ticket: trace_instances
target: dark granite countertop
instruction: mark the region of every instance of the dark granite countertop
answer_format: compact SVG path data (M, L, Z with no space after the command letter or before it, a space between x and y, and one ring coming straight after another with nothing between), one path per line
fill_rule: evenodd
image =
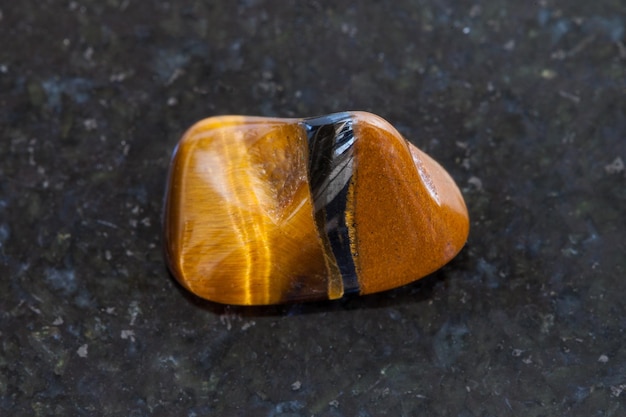
M626 5L621 0L511 2L399 1L133 1L127 0L43 1L25 0L0 4L0 286L0 415L23 416L464 416L614 416L626 415L626 173ZM411 285L376 295L331 302L261 308L226 307L196 299L174 283L162 258L160 216L168 159L179 137L194 121L215 114L310 116L344 110L365 110L380 114L449 169L463 190L471 216L470 240L460 255L440 271Z

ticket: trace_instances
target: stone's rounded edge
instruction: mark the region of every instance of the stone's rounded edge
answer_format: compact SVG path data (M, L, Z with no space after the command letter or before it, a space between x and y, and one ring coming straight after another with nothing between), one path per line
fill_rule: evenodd
M162 215L164 250L166 262L169 269L176 281L188 290L191 291L185 284L180 256L180 239L179 235L180 225L180 218L179 214L180 208L176 203L180 201L181 188L179 178L181 171L181 157L186 154L185 150L188 142L196 130L207 118L197 122L186 131L176 144L171 155L167 175L163 206L164 207Z
M178 178L180 174L181 156L185 154L184 150L189 139L198 126L206 119L197 122L185 131L183 135L177 142L172 152L167 173L166 185L164 197L162 218L164 249L166 263L172 275L180 285L190 290L185 284L182 278L183 273L180 258L179 242L180 218L178 214L180 207L175 203L181 200L177 197L181 192Z
M430 274L450 261L462 248L467 238L469 220L467 211L460 191L448 173L430 157L424 156L425 163L416 157L413 146L389 123L381 117L365 112L353 112L358 138L356 145L356 160L354 201L348 205L352 211L346 214L354 224L351 236L356 237L353 247L362 294L374 293L402 286ZM418 156L427 155L419 150Z
M161 222L164 226L163 236L165 248L164 248L166 263L176 281L191 293L202 298L206 298L200 294L189 284L183 263L181 235L182 231L181 217L181 206L185 183L183 177L189 163L189 159L192 154L191 149L201 137L202 133L220 126L239 124L245 116L229 115L225 116L213 116L197 121L185 131L175 146L171 156L167 176L166 190L164 197L164 209Z
M423 165L425 171L436 186L437 199L440 206L447 209L451 218L450 226L446 235L450 237L448 246L449 250L445 255L447 258L446 263L455 257L462 249L466 243L469 236L470 224L469 213L462 193L457 184L447 170L433 158L429 155L413 145L409 143L409 148L419 170L419 160ZM447 189L446 193L439 193L439 189Z
M365 111L355 110L346 112L351 115L353 119L353 121L357 123L360 122L385 130L403 139L402 135L398 132L392 124L382 117L376 114Z

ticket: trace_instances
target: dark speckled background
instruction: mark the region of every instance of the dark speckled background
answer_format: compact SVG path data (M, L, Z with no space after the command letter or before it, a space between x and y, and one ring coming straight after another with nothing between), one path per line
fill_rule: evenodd
M24 0L0 2L0 416L416 416L626 416L626 173L626 5L622 0L524 2L427 0L367 1L231 1ZM401 132L447 167L464 192L472 219L470 240L461 254L441 271L412 285L381 294L332 302L264 308L225 307L201 301L183 291L171 278L162 259L160 216L168 158L181 133L196 120L210 115L234 113L274 116L309 116L350 109L372 111L390 120Z

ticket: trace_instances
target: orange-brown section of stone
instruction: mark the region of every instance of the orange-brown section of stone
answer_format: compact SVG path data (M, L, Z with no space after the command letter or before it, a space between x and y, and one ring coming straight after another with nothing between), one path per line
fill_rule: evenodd
M354 112L356 141L353 201L348 204L354 212L347 215L352 221L353 249L362 295L397 287L418 279L438 269L455 256L465 243L469 229L469 219L460 191L445 170L429 157L405 141L399 133L383 119L367 113Z
M181 284L200 297L223 303L248 305L277 303L294 300L327 298L328 284L327 263L316 228L307 177L308 148L304 129L295 120L224 116L202 120L191 128L182 139L173 157L166 200L165 223L166 252L172 272Z

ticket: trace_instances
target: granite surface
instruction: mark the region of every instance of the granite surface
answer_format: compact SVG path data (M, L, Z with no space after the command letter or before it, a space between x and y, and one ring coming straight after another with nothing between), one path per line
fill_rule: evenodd
M242 0L238 1L25 0L0 4L0 411L3 416L486 416L626 416L626 173L626 4L620 0L527 2L427 0L389 2ZM331 302L261 308L228 307L198 300L179 287L168 273L162 257L160 217L167 165L172 149L186 128L201 117L229 113L274 116L310 116L344 110L367 110L381 115L448 169L462 188L472 218L469 242L460 255L440 271L412 285L376 295Z

